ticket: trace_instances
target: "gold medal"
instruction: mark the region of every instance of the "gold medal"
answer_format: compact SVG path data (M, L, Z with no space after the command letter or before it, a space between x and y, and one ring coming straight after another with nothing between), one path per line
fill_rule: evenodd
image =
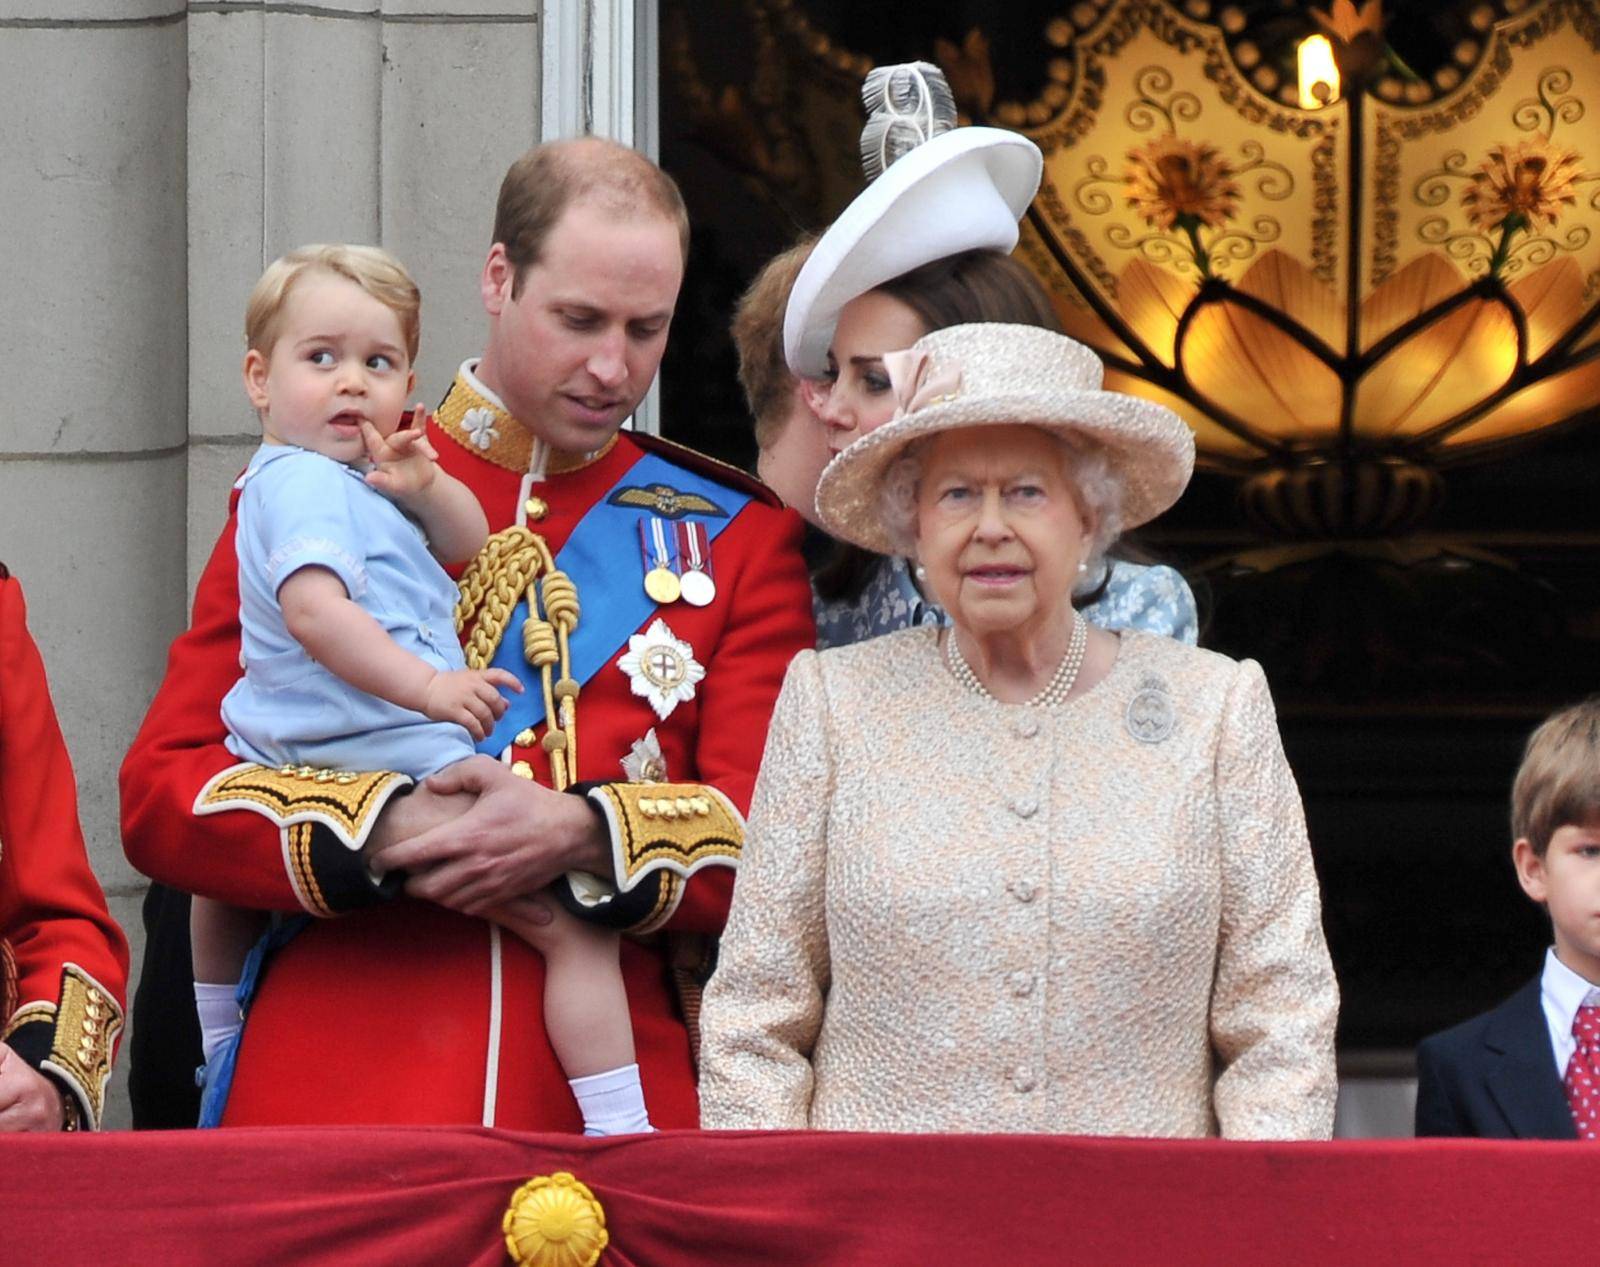
M645 569L643 586L647 595L657 604L668 605L677 602L681 596L681 585L677 572L673 566L673 552L669 550L667 538L662 521L648 516L639 523L641 547Z
M681 595L681 587L679 579L669 568L658 566L648 571L644 578L644 589L648 596L658 604L670 604L678 601Z

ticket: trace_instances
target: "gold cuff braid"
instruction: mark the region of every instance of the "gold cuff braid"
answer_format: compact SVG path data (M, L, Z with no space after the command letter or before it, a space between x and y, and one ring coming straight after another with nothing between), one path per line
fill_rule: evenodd
M113 997L91 976L75 964L68 963L63 970L60 1000L55 1019L55 1037L49 1057L42 1066L65 1081L79 1101L84 1125L98 1130L102 1115L105 1088L110 1076L113 1050L123 1026L123 1012Z
M414 782L409 776L391 771L362 772L323 770L307 766L286 766L274 769L251 763L242 763L221 771L202 787L193 810L198 816L242 808L264 816L285 830L296 824L318 822L329 828L350 850L361 848L385 804L394 793Z
M17 1006L19 993L19 976L14 953L8 941L4 938L0 938L0 1026L6 1025L13 1009Z
M744 839L744 819L722 793L704 784L608 783L591 789L589 796L605 813L611 837L614 871L620 891L627 892L653 871L664 870L681 881L708 865L737 866Z
M6 1018L4 1026L0 1030L0 1041L9 1041L14 1034L25 1025L32 1022L45 1021L54 1026L56 1014L56 1005L49 1002L35 1001L17 1008Z

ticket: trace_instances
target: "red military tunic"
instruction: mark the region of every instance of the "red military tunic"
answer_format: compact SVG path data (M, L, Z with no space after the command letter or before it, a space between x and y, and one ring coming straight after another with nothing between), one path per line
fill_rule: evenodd
M356 855L322 827L285 826L241 809L197 816L192 810L207 783L237 760L224 747L219 703L240 672L237 572L231 518L199 583L191 628L174 643L165 680L122 768L123 822L128 857L155 879L230 903L323 916L281 950L268 967L245 1030L225 1123L479 1123L521 1130L579 1131L582 1122L542 1026L543 960L511 934L428 903L384 899ZM645 625L663 618L706 671L693 696L661 720L617 665L636 629L615 630L617 650L580 690L577 733L579 778L623 783L622 759L654 727L670 781L715 787L742 812L748 807L770 713L790 657L814 640L808 583L798 551L800 524L767 491L729 467L712 476L755 495L711 546L717 598L701 609L680 602L655 609ZM441 406L430 433L443 467L475 490L495 531L522 520L557 553L586 511L610 492L647 447L704 472L716 463L629 432L587 460L547 454L464 372ZM604 920L648 935L624 939L622 961L647 1107L658 1128L698 1126L690 1042L673 988L666 934L719 932L734 884L732 867L712 864L683 882L657 871L607 909ZM509 754L523 772L550 781L540 726ZM615 542L614 567L643 576L636 535ZM624 810L642 785L616 787ZM574 573L580 604L588 578Z
M29 633L21 587L0 564L0 1037L35 1068L42 1069L73 1095L82 1124L97 1127L116 1044L122 1028L129 959L125 937L108 912L103 893L90 868L78 816L76 790L68 754L49 695L43 661Z

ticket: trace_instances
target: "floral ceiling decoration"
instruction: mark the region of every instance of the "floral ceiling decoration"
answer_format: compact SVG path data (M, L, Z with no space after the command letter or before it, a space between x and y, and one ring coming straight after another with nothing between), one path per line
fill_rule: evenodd
M1103 354L1109 384L1171 404L1194 428L1204 466L1236 477L1246 517L1272 537L1393 536L1426 520L1451 465L1486 460L1600 408L1600 106L1588 96L1600 82L1600 7L1587 0L1440 0L1427 11L1443 50L1428 66L1409 67L1387 42L1384 0L1332 0L1325 7L1250 0L1069 0L1023 6L955 39L929 34L897 54L930 56L944 67L966 120L1017 128L1044 150L1045 180L1025 222L1020 254L1051 289L1068 330ZM742 84L707 84L682 24L663 29L663 66L691 104L702 139L797 224L825 224L857 190L858 85L871 60L833 38L803 0L744 0L752 51ZM1296 52L1313 35L1329 41L1337 75L1306 86L1315 106L1302 108ZM1019 97L1013 64L1036 65L1036 85Z

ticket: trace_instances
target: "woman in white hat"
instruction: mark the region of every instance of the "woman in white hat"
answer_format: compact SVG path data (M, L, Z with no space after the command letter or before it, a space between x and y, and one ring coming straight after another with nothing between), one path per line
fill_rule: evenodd
M941 71L922 62L875 69L862 90L869 117L862 138L863 167L870 183L817 242L792 285L784 320L784 352L791 370L802 378L832 383L816 406L834 453L888 420L893 410L881 359L885 352L907 347L923 334L955 324L983 321L1021 323L1061 331L1050 297L1035 277L1009 254L1018 242L1018 223L1038 189L1043 161L1035 144L1014 132L986 127L955 128L955 109ZM844 546L814 576L819 647L843 645L911 625L944 623L945 615L902 558ZM1175 569L1108 559L1077 587L1077 603L1091 622L1108 629L1135 628L1196 642L1198 621L1193 595Z
M1072 608L1072 591L1122 527L1141 524L1176 501L1193 470L1193 437L1169 409L1101 388L1101 363L1087 347L1039 328L986 323L946 328L885 359L897 416L834 458L819 485L818 512L832 533L872 550L913 554L951 627L916 628L793 661L775 711L720 962L704 999L701 1100L704 1127L1031 1132L1323 1139L1332 1132L1336 996L1301 806L1261 668L1144 633L1097 630Z

